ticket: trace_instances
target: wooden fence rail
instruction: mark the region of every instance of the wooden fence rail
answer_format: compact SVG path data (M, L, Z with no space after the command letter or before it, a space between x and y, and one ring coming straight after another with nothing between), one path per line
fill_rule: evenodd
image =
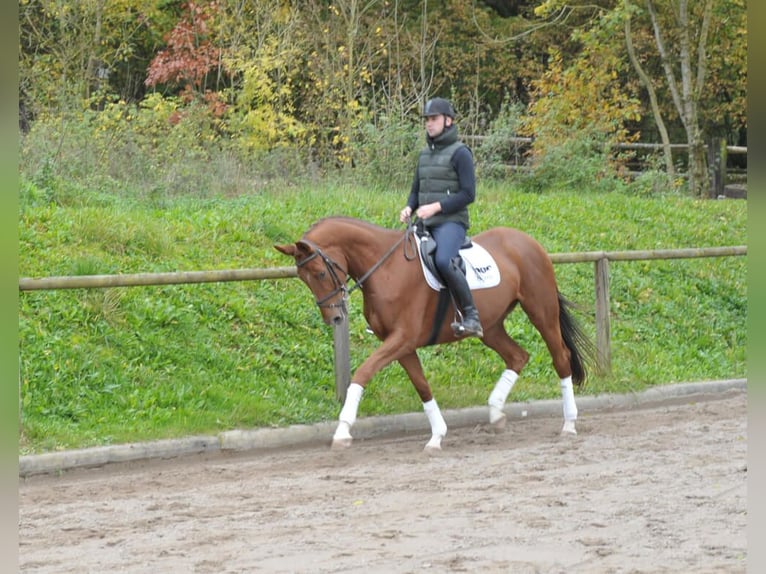
M742 256L747 254L747 246L726 246L724 247L692 248L661 250L611 251L603 251L551 254L551 260L555 263L570 263L595 262L595 304L596 346L602 360L604 368L607 372L611 370L611 335L610 312L609 279L609 261L627 261L710 257L733 256Z
M741 186L727 187L727 180L731 179L731 183L741 182L743 173L746 181L747 169L727 167L728 156L739 155L747 155L747 146L727 145L725 140L721 138L711 138L707 145L709 176L709 190L708 194L711 198L726 197L746 197L746 189ZM514 157L514 164L509 166L513 170L526 170L524 155L521 151L533 144L534 139L530 137L519 137L513 136L507 138L508 149ZM614 150L626 150L659 152L664 149L664 144L641 142L614 144ZM475 146L488 138L484 135L473 135L468 134L461 136L465 141ZM669 144L670 151L688 153L689 144ZM641 173L640 167L638 171L630 171L631 175L636 176Z
M747 254L747 246L726 246L720 247L622 251L599 251L549 254L553 264L593 262L595 266L594 280L595 302L596 346L606 370L611 370L611 336L609 282L609 261L652 260L734 256L743 256ZM19 278L19 291L27 291L88 288L102 288L241 281L298 277L295 266L264 269L244 269L209 271L77 276L63 276L39 278ZM347 319L334 328L335 374L337 396L340 401L344 401L346 389L350 383L350 357L348 323Z
M645 150L660 151L664 148L663 144L659 143L631 142L629 143L619 143L615 145L615 149L626 150ZM535 140L531 137L520 137L512 136L507 138L509 145L530 144ZM729 154L747 154L747 146L724 145L726 150ZM461 136L462 139L473 144L480 143L488 138L483 135L472 135L466 134ZM688 150L689 144L668 144L672 150Z

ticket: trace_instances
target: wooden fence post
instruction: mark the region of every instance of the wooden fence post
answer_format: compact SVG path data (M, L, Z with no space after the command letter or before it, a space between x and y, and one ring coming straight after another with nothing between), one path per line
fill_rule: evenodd
M708 158L710 177L710 197L714 199L725 194L727 154L727 148L725 139L718 137L713 137L710 142L708 149Z
M346 393L350 383L350 341L348 315L344 311L342 321L333 325L334 345L334 357L336 392L336 397L342 405L345 401Z
M595 299L596 346L599 354L600 362L603 369L606 374L611 373L611 342L610 319L609 273L609 260L606 256L596 260L595 265Z

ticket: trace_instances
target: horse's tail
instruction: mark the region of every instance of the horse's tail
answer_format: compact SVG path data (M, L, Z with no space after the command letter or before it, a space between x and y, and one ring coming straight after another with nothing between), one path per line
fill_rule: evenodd
M572 315L570 311L573 305L559 291L558 295L559 307L559 322L563 340L570 352L570 364L573 383L580 387L584 382L587 376L587 364L598 364L596 348Z

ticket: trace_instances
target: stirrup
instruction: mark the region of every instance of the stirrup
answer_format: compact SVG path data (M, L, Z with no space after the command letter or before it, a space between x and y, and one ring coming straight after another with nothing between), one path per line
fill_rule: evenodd
M456 321L451 324L451 327L455 336L458 337L466 337L475 336L480 338L483 337L483 330L481 324L477 322L477 325L474 327L468 326L464 323L458 322Z

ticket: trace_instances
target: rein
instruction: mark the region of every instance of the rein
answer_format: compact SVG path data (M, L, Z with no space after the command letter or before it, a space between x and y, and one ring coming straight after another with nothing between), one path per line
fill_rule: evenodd
M312 242L305 239L301 240L313 248L313 253L297 263L296 267L300 268L316 257L321 257L332 278L335 288L327 295L315 301L319 307L345 307L345 302L349 294L357 289L361 289L365 281L392 255L399 245L409 238L409 244L414 244L414 226L408 226L403 234L373 266L358 279L354 279L347 271ZM327 301L335 296L342 291L343 296L340 303L326 304ZM413 256L407 256L407 244L404 243L404 255L407 260L412 260L417 254L413 246ZM336 273L336 269L342 272L346 277L345 281L341 280ZM349 280L354 280L354 285L347 289L346 285Z
M391 256L398 246L404 242L409 236L410 240L410 244L414 239L414 229L408 226L400 239L395 242L389 250L365 273L358 279L348 292L350 293L357 288L362 288L364 282ZM404 244L404 255L406 259L411 260L411 258L408 258L406 250L407 244Z

